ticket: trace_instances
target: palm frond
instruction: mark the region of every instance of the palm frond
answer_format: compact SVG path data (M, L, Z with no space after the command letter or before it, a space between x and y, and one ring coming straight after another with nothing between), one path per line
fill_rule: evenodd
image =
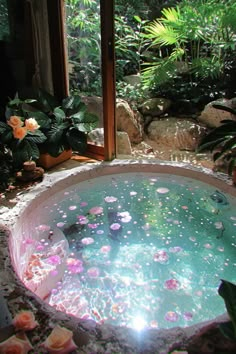
M178 41L180 36L179 33L175 31L172 27L165 25L159 21L155 20L153 22L145 27L147 34L144 35L144 37L152 41L151 46L151 47L156 45L160 46L171 45L176 44Z

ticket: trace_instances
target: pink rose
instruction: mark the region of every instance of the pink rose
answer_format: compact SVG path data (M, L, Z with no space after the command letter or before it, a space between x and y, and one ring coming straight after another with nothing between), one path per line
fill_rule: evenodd
M63 327L57 326L56 326L43 344L47 351L51 354L65 354L69 353L77 348L73 340L73 333L69 330Z
M20 117L16 116L11 116L7 122L7 124L13 128L13 129L19 127L21 127L23 124L23 122L22 122Z
M33 132L39 128L40 127L36 120L33 118L29 118L25 120L25 125L26 129L32 132Z
M14 335L15 336L12 336L0 344L0 354L27 354L30 350L34 349L33 348L27 337L24 335L20 338Z
M27 133L27 129L24 127L17 127L13 129L13 135L16 139L20 139L21 140L25 137Z
M37 320L36 322L35 319L34 314L30 311L25 310L20 312L14 317L13 322L14 327L15 325L16 330L22 330L26 331L34 329L38 324Z

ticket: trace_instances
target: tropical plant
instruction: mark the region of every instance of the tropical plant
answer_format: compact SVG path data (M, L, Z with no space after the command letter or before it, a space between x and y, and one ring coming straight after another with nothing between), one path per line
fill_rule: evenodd
M80 96L76 95L67 97L59 104L55 97L48 93L39 89L37 101L33 104L34 112L33 114L41 118L40 122L42 122L41 130L45 135L47 139L41 147L41 151L46 152L55 157L65 150L71 149L76 152L84 153L87 147L87 135L92 129L96 128L98 120L97 116L88 112L86 106L82 101Z
M225 303L226 307L230 320L230 321L220 324L220 329L224 336L230 339L236 340L236 285L232 283L225 280L222 280L222 281L218 290L219 295L223 298Z
M142 103L145 99L149 98L148 92L144 90L143 86L139 83L135 85L132 85L123 81L120 81L116 83L116 93L117 97L126 100L134 110L137 109L137 106Z
M189 73L189 79L194 78L200 80L207 78L218 78L224 74L226 59L230 53L231 59L235 52L236 18L236 3L232 0L198 0L194 1L188 0L183 0L179 5L174 8L163 8L161 17L145 26L145 37L150 43L149 49L153 54L154 59L150 62L145 64L143 71L143 81L145 85L150 86L163 83L183 73Z
M36 99L28 99L22 100L17 96L8 103L6 110L6 122L0 122L0 143L10 150L12 155L14 168L16 169L22 166L23 162L30 160L37 160L42 152L46 152L55 157L65 150L71 149L76 152L82 153L86 150L87 144L87 133L96 127L98 119L94 114L88 113L85 105L79 96L70 96L62 100L61 105L54 96L42 90L39 90Z
M100 68L101 60L101 46L100 23L100 1L96 0L68 0L65 2L66 10L66 21L67 33L68 53L69 63L72 69L69 76L70 80L70 86L72 90L83 92L89 92L95 94L101 93L101 72Z
M236 120L225 120L221 121L221 125L212 130L203 138L198 146L197 151L198 153L205 150L210 150L213 154L213 161L216 162L216 160L222 159L226 161L228 166L228 172L231 176L233 168L236 164ZM233 109L222 104L219 103L211 105L215 108L227 111L236 116L236 110Z
M135 74L140 73L141 69L142 57L142 53L144 50L144 44L143 37L141 33L143 27L147 21L142 19L137 15L133 17L132 21L128 22L126 17L122 16L115 16L115 42L116 64L116 76L117 80L122 80L125 75Z
M24 161L38 158L40 153L39 150L39 145L46 141L46 137L43 132L39 129L40 127L38 122L30 111L29 108L29 104L31 104L35 101L31 99L27 100L22 100L17 96L12 100L10 100L6 108L5 122L0 122L0 143L6 149L10 150L12 155L13 162L13 166L16 168L20 167Z

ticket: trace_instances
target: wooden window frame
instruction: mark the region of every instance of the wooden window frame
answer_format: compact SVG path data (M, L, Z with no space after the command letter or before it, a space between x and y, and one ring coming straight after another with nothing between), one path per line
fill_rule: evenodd
M86 155L99 159L110 160L114 159L116 155L116 135L115 112L116 93L115 92L115 70L114 39L114 0L100 0L101 26L101 38L102 60L102 76L103 112L104 138L104 147L101 147L89 144ZM67 62L65 30L64 22L65 16L65 0L48 0L48 10L50 38L51 53L52 71L54 94L60 99L68 96L69 92L68 71Z

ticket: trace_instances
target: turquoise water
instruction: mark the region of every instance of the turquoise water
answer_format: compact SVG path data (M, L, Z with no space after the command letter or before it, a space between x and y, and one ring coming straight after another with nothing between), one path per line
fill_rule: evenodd
M45 268L55 266L55 270L50 270L50 279L59 274L56 267L60 266L61 279L57 280L45 299L51 306L78 317L120 326L129 326L139 330L145 327L160 328L168 328L176 326L187 326L205 320L211 319L225 312L224 302L217 292L221 278L236 283L236 261L235 257L236 237L236 203L234 198L201 182L189 178L152 173L123 173L125 174L105 176L80 183L67 189L46 201L37 212L37 217L31 220L30 228L37 236L37 242L32 243L34 257L43 261ZM55 239L59 236L61 242L66 236L67 242L66 256L55 250ZM37 274L37 266L32 267L32 261L28 268L32 273L33 281ZM32 280L26 271L25 282Z

